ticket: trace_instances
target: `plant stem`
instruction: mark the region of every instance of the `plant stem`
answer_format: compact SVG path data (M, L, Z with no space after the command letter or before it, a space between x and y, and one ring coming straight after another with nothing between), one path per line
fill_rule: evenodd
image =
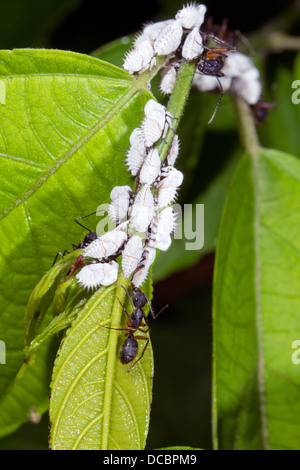
M237 116L238 126L239 133L244 150L251 155L253 159L257 160L260 148L260 144L258 138L254 119L250 109L247 103L241 98L234 96L234 102Z
M193 61L184 63L179 69L175 85L167 107L167 111L172 114L175 118L172 123L172 129L169 129L165 138L157 147L160 156L162 161L164 160L166 156L174 135L177 129L185 107L189 94L192 84L193 79L196 69L195 63Z

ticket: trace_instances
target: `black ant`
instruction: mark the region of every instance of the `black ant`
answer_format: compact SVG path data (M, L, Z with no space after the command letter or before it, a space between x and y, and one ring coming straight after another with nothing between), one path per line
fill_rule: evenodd
M97 212L94 212L94 213L86 215L87 216L80 217L74 220L75 224L76 223L89 232L85 235L85 236L82 242L81 241L78 245L72 244L72 247L74 251L79 249L83 249L91 243L98 238L98 237L97 233L92 231L78 221L80 220L95 214ZM59 255L63 258L68 253L69 255L70 251L66 249L63 253L59 252L57 254L52 264L52 266L55 264L57 259Z
M128 318L128 319L124 328L115 328L98 325L105 328L122 331L125 331L125 336L127 336L121 348L119 358L122 364L127 365L136 359L139 349L138 340L145 340L146 342L140 356L127 371L128 374L134 366L141 360L145 353L150 340L147 336L136 335L137 330L143 333L149 333L149 328L143 308L148 302L151 315L153 319L156 319L167 306L164 307L159 313L155 313L146 295L137 287L133 287L132 296L132 300L127 290L124 286L120 285L125 291L130 301L133 310L131 314L129 314L125 307L117 297L122 307Z

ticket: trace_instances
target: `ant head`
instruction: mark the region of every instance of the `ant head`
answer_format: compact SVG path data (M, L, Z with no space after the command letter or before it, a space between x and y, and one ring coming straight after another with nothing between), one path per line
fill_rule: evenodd
M88 245L89 244L98 238L98 235L94 232L90 231L92 232L89 232L84 238L84 242L83 240L84 245Z
M132 293L132 297L134 306L137 308L143 308L146 304L148 301L147 297L139 288L135 287L134 286Z

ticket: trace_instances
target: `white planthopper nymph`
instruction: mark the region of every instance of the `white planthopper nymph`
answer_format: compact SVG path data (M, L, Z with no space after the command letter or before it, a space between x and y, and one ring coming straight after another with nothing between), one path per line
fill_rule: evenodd
M175 163L179 153L179 139L177 134L175 134L173 138L172 142L168 151L167 158L167 165L170 166L174 166Z
M139 177L139 182L142 184L147 184L152 185L161 173L161 160L157 148L150 148L148 153L142 166Z
M111 192L110 196L112 201L109 206L108 213L110 218L118 223L123 221L127 218L132 190L129 186L116 186Z
M183 173L173 167L168 166L168 167L163 168L162 172L163 178L157 185L157 207L160 209L165 207L175 201L177 195L178 187L181 186L183 179Z
M154 66L156 62L153 48L149 40L145 38L138 43L136 47L127 53L124 63L122 68L132 74L137 73L141 73L148 69L150 69Z
M151 224L149 228L149 234L150 234L148 242L147 242L149 246L165 251L169 248L172 240L170 235L174 231L175 227L175 219L176 217L171 206L169 206L156 215Z
M177 76L177 71L175 66L169 66L171 67L166 67L163 71L162 75L162 79L160 83L160 91L164 94L168 95L171 94L174 88Z
M156 255L156 249L152 247L146 247L143 252L142 259L136 271L133 276L132 280L132 284L136 287L138 287L142 285L147 278L149 273L149 270L155 259Z
M230 76L232 80L231 85L231 90L246 101L250 105L257 103L260 97L262 89L262 85L260 79L260 75L259 71L255 66L252 60L244 54L237 52L232 52L227 55L224 66L222 70L226 78Z
M193 85L197 87L199 91L204 92L213 91L217 89L219 89L219 85L218 80L220 81L222 88L223 92L229 91L231 89L232 79L233 78L225 76L223 77L219 77L217 78L216 76L204 75L198 72L196 72L194 76L193 83Z
M130 142L131 146L127 153L126 160L126 164L129 170L133 176L136 176L141 167L146 155L147 150L145 144L141 128L135 128L130 137Z
M118 275L119 266L117 262L113 261L107 263L95 263L84 266L76 276L80 285L85 288L91 289L102 286L108 286L117 281Z
M232 85L231 87L232 91L245 100L250 105L256 104L259 100L261 95L262 90L262 86L257 69L253 69L239 77L232 79Z
M142 124L142 133L145 145L148 149L150 147L162 137L164 138L168 129L168 125L170 128L173 117L169 112L167 112L165 107L159 103L152 99L150 99L146 104L144 109L145 115Z
M92 242L87 247L84 251L84 257L88 257L93 258L100 260L108 258L110 256L115 255L122 246L127 240L128 236L125 229L127 227L128 221L122 224L113 230L106 233Z
M149 100L148 100L144 108L145 117L150 118L156 119L157 118L162 117L165 119L166 114L166 110L165 106L152 99L151 99Z
M188 4L178 11L175 18L180 21L184 29L188 29L189 30L197 27L198 29L202 26L207 9L206 5L193 3L192 4Z
M146 39L149 41L152 46L153 46L155 41L162 30L174 20L165 20L167 21L162 21L148 24L147 23L143 29L142 33L138 35L134 42L134 47L137 47L140 43Z
M222 71L227 77L235 78L233 77L242 77L244 73L246 73L250 70L254 69L257 70L252 61L251 58L239 52L227 52L224 64Z
M147 229L155 213L154 203L154 199L149 185L145 183L141 188L137 195L133 204L131 214L130 221L133 226L137 232L146 232Z
M174 52L179 46L181 42L183 32L182 25L180 20L173 20L166 26L165 26L158 36L154 43L153 49L156 55L168 55Z
M187 36L184 42L182 49L182 57L186 59L188 61L190 61L198 57L202 54L204 50L202 37L199 31L199 27L195 27Z
M129 278L132 273L134 272L141 260L143 251L143 244L142 240L139 236L135 235L130 238L125 247L122 254L122 268L125 278Z

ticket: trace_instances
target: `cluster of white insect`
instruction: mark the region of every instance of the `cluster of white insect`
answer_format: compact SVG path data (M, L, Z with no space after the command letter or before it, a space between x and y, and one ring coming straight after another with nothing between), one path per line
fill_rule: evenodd
M200 29L204 21L207 8L202 4L190 3L177 12L174 19L147 24L135 40L133 45L133 49L127 53L124 61L123 68L132 74L138 73L139 74L152 69L156 64L156 58L159 56L173 56L180 47L181 51L181 57L186 60L192 60L201 55L204 50L203 42ZM173 60L172 66L167 69L160 87L164 93L171 93L173 87L176 79L176 65Z
M126 56L123 68L132 74L139 74L152 69L156 64L156 56L164 56L166 60L161 70L162 77L160 85L161 92L168 95L172 93L176 80L178 69L184 60L187 61L196 60L200 65L194 77L194 85L201 91L212 91L219 87L222 92L230 91L245 99L248 104L253 105L259 101L262 89L259 72L249 57L236 51L235 47L201 29L205 22L206 6L202 4L190 3L177 12L174 19L150 24L145 26L134 42L133 48ZM215 56L212 60L207 53L210 49L207 45L207 36L223 47L219 49L214 48Z
M141 73L147 70L151 70L156 64L156 56L167 56L174 53L178 49L181 44L183 36L187 35L183 47L182 56L188 60L192 60L203 51L202 40L199 30L204 20L206 9L206 5L189 4L178 11L174 19L159 22L146 25L136 39L135 38L133 49L126 55L123 68L132 74L137 73Z
M171 236L175 226L175 217L172 206L177 196L177 192L183 180L183 174L174 167L179 150L179 140L175 133L167 155L163 162L156 143L165 138L174 118L162 105L151 99L146 103L144 110L144 118L140 127L134 129L130 136L130 147L126 155L126 164L131 175L136 177L136 187L134 191L128 186L116 186L111 193L111 201L108 212L109 216L116 224L115 229L95 239L85 248L83 256L87 263L76 276L82 286L89 289L116 282L120 269L116 258L122 255L121 267L125 277L131 280L133 286L138 287L142 285L156 256L156 250L168 250L172 240ZM222 92L230 90L243 98L251 105L258 101L261 93L261 84L258 71L250 58L236 51L235 47L205 30L205 16L207 9L203 4L190 3L177 12L174 19L146 25L135 40L132 50L126 55L123 68L132 74L140 74L156 66L158 55L164 58L160 88L163 94L169 94L173 91L179 67L186 61L195 61L197 71L194 78L194 84L202 91L214 90L218 85ZM212 39L219 47L208 47L208 38Z
M168 130L172 128L172 116L165 107L151 98L144 107L144 118L140 127L133 130L130 136L130 147L126 156L126 164L130 173L138 179L134 193L129 186L116 186L111 192L110 196L111 200L108 210L109 217L116 223L116 228L95 239L85 247L83 255L84 259L88 264L81 269L77 276L80 285L89 289L113 284L117 280L119 272L119 265L116 258L122 255L121 267L125 278L131 278L132 284L136 287L141 286L148 276L149 270L155 259L157 249L165 251L169 248L172 240L171 235L175 228L175 215L171 204L176 200L178 189L183 180L183 174L174 167L179 151L179 140L177 134L174 135L166 157L163 162L155 145L160 139L165 139Z

